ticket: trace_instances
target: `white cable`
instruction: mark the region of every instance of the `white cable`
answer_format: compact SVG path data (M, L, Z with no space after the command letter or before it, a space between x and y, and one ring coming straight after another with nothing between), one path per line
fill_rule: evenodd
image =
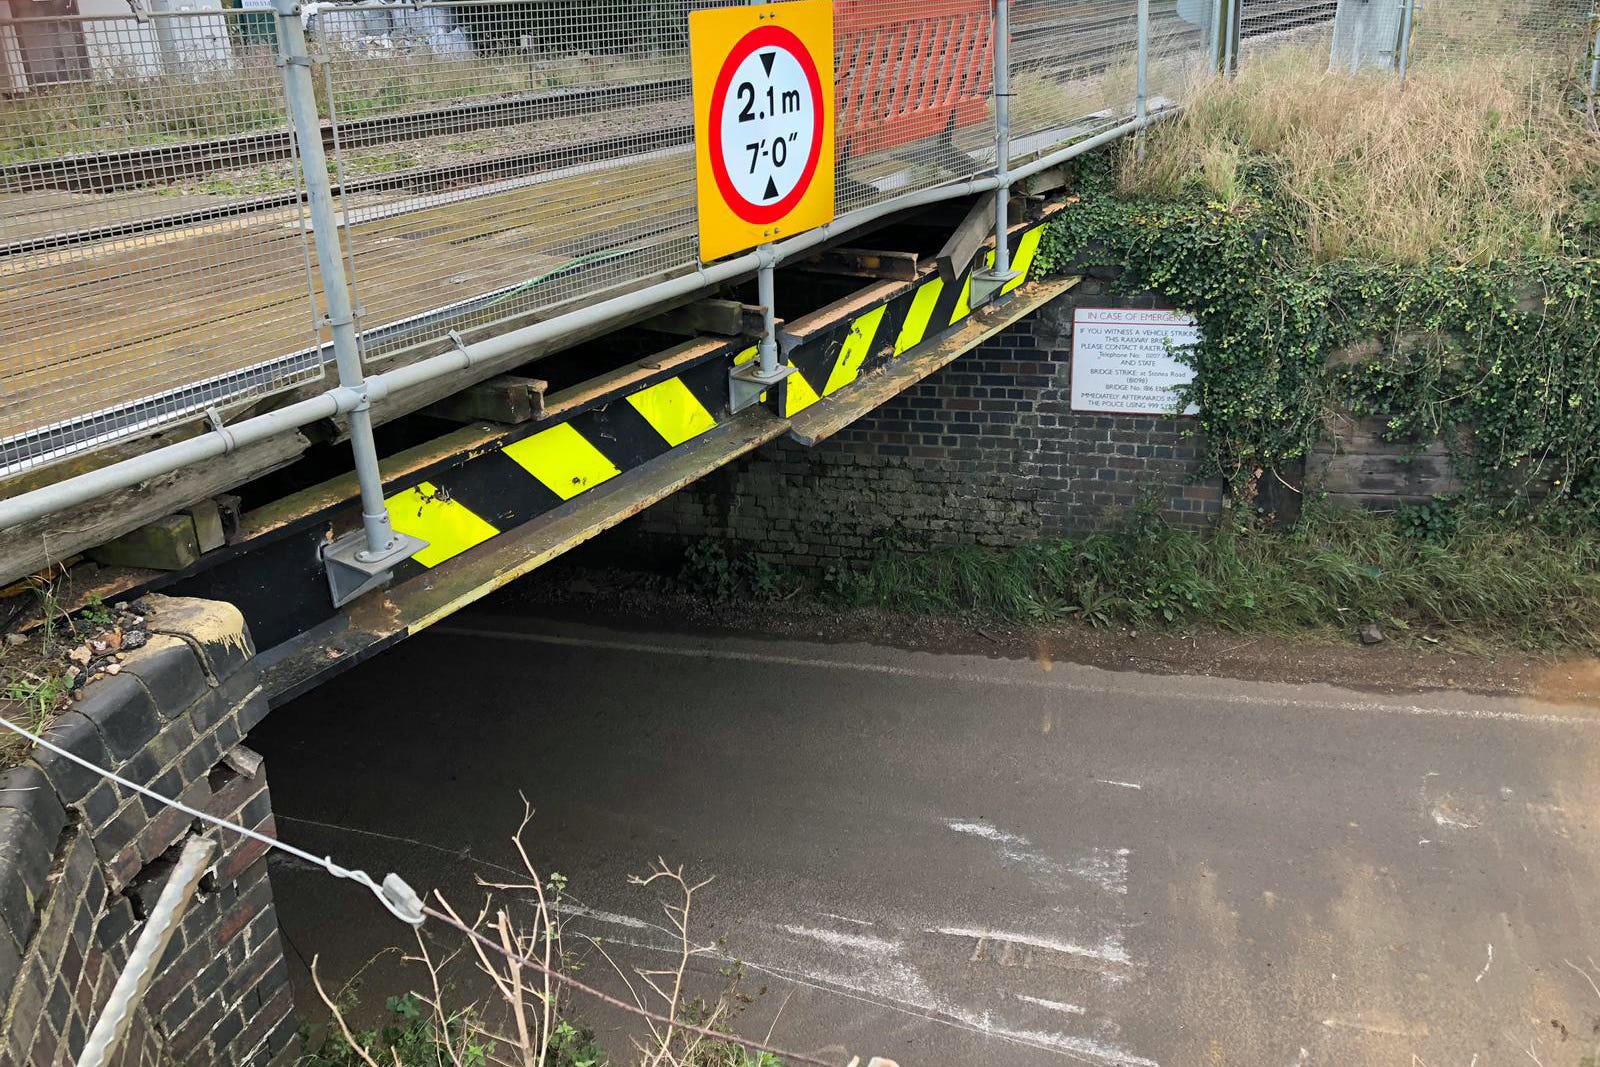
M328 857L319 857L282 841L196 809L156 792L82 758L11 722L0 715L0 726L113 782L201 820L260 842L320 867L335 877L353 881L372 892L387 911L411 926L421 926L424 918L420 898L399 875L390 872L379 885L363 871L343 868Z

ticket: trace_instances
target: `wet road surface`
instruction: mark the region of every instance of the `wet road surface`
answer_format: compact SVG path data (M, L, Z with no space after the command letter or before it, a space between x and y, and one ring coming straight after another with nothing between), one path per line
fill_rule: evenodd
M265 754L281 836L377 874L396 869L419 889L441 888L463 909L482 898L472 879L504 876L524 793L537 811L528 839L534 862L569 878L568 943L596 934L625 965L660 966L674 945L653 896L625 881L659 855L713 882L696 897L695 934L726 941L702 973L743 960L746 990L766 989L738 1020L742 1032L806 1053L880 1055L911 1065L1343 1065L1579 1067L1600 1053L1600 709L1461 695L1375 696L1334 688L1108 672L1074 665L902 652L892 648L586 628L476 612L458 616L273 714L250 742ZM287 860L272 867L281 921L291 947L341 977L411 938L361 891ZM421 981L391 953L367 968L366 987L383 994ZM627 1049L616 1017L594 1016L616 1054ZM608 967L596 960L584 975L605 985Z

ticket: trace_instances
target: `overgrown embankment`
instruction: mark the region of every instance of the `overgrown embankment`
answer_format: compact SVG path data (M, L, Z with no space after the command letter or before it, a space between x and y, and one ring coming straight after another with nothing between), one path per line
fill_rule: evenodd
M1470 644L1600 648L1600 202L1600 139L1571 79L1510 60L1429 66L1402 93L1388 77L1318 74L1319 57L1289 52L1267 58L1199 89L1181 116L1150 134L1144 155L1092 156L1078 171L1074 201L1050 229L1043 255L1055 270L1113 266L1125 292L1153 291L1197 317L1205 339L1190 353L1207 474L1224 478L1238 504L1209 538L1169 528L1143 514L1124 532L1008 550L886 556L861 573L837 576L834 592L852 602L894 609L1035 619L1073 617L1098 625L1212 624L1258 632L1337 628L1348 634L1367 623ZM1442 442L1465 489L1458 497L1381 514L1339 512L1317 506L1317 486L1302 483L1302 460L1335 421L1376 419L1389 439L1417 452ZM1254 507L1266 482L1303 491L1306 511L1291 528L1272 525Z
M1136 516L1125 531L1000 551L972 548L920 555L888 554L860 572L834 574L829 592L848 604L908 612L980 616L1039 622L1074 619L1099 627L1217 626L1242 632L1350 632L1372 623L1389 636L1405 632L1425 641L1448 640L1452 646L1600 650L1600 539L1592 534L1550 529L1497 517L1421 506L1393 515L1313 509L1288 531L1239 517L1223 523L1210 537L1169 527L1149 512Z
M1296 466L1336 414L1381 419L1392 439L1421 447L1443 441L1474 500L1518 515L1536 509L1565 521L1590 522L1600 508L1600 204L1600 141L1565 79L1508 62L1440 66L1417 74L1403 94L1387 78L1316 74L1315 57L1287 52L1199 90L1182 116L1150 134L1145 159L1098 157L1082 166L1076 201L1051 229L1044 254L1057 270L1097 263L1121 268L1127 290L1154 290L1198 317L1205 340L1190 354L1210 468L1248 501L1263 478L1294 480Z

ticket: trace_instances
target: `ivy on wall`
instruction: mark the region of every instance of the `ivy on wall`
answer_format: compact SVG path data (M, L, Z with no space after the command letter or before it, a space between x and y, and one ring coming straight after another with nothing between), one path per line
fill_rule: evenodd
M1313 261L1295 210L1274 204L1270 171L1253 176L1255 195L1226 204L1199 196L1161 201L1120 198L1115 191L1114 159L1090 158L1078 173L1078 196L1048 229L1041 253L1046 269L1121 268L1118 287L1126 292L1155 291L1197 318L1204 338L1194 351L1179 354L1197 370L1184 402L1196 401L1207 451L1207 475L1225 478L1236 495L1249 500L1263 476L1285 476L1309 450L1336 411L1383 420L1388 438L1421 448L1440 440L1447 445L1470 497L1507 509L1537 508L1566 516L1600 516L1600 262L1565 249L1533 254L1506 263L1400 265Z

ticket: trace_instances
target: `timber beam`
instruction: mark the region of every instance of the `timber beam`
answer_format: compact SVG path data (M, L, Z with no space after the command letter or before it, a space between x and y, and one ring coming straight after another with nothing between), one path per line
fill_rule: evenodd
M725 337L759 337L764 329L765 307L724 299L707 299L697 301L655 316L640 323L640 327L652 331L690 337L707 334Z

